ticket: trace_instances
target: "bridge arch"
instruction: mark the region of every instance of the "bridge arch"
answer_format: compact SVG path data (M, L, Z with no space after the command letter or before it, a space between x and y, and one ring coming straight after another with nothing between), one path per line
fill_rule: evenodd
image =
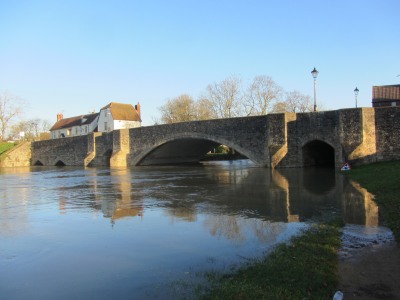
M44 166L44 165L40 160L36 160L36 162L32 165L37 166Z
M335 148L330 144L324 141L317 139L308 142L303 145L301 150L302 156L302 163L304 167L314 166L335 167Z
M170 136L156 141L156 143L149 145L134 157L133 165L171 164L180 163L194 163L200 161L205 154L214 148L222 144L234 149L251 160L257 162L253 154L249 150L242 147L238 144L221 137L213 137L209 135L194 133L185 133L185 134Z
M58 167L62 167L67 165L61 160L57 160L57 161L54 165Z

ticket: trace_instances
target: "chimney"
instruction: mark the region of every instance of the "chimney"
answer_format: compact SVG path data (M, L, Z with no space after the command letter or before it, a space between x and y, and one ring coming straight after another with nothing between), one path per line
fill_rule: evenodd
M63 119L63 114L62 113L58 113L57 116L57 122Z
M141 119L141 109L139 101L136 106L135 104L135 110L136 110L138 114L140 119Z

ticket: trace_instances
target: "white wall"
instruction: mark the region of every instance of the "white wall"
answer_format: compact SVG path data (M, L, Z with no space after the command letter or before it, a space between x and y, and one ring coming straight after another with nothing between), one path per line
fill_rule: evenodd
M131 128L140 127L142 124L138 121L115 120L113 120L111 113L109 109L105 109L100 111L98 125L98 131L101 132L107 132L115 130Z
M100 111L98 122L98 131L101 132L108 132L114 130L114 124L111 113L109 108Z

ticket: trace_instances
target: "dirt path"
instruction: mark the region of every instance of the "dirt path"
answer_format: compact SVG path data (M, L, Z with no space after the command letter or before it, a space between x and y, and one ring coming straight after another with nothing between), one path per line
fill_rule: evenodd
M344 293L344 300L353 299L400 299L400 246L394 242L390 242L382 245L377 245L365 247L360 249L354 250L341 256L339 265L340 283L339 289Z

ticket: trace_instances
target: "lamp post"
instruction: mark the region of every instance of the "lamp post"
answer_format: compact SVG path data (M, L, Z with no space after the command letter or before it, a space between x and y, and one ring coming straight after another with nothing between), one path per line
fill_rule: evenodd
M357 109L357 98L359 91L360 90L356 87L354 90L355 98L355 106Z
M314 79L314 112L318 111L317 110L316 95L316 80L319 72L317 71L315 67L314 68L311 72L312 75Z

